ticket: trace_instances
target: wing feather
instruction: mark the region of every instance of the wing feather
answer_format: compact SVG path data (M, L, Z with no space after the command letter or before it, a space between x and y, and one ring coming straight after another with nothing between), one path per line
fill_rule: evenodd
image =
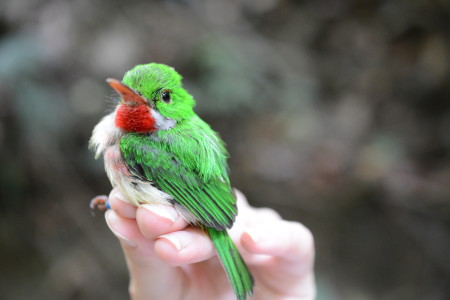
M182 159L188 157L187 155L176 155L164 144L156 141L148 136L133 134L127 134L122 137L121 144L121 151L130 171L143 180L152 182L154 186L172 196L174 201L193 214L199 223L209 227L213 227L218 230L223 230L232 226L237 211L235 203L235 198L231 188L227 177L219 176L202 176L200 169L189 163L185 163Z

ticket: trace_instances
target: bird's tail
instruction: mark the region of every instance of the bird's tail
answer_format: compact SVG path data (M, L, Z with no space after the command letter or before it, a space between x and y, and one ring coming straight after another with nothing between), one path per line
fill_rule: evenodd
M247 295L251 296L253 292L254 281L251 274L241 256L237 248L229 236L226 230L220 231L210 227L207 227L206 229L217 251L219 257L238 300L243 300L247 299Z

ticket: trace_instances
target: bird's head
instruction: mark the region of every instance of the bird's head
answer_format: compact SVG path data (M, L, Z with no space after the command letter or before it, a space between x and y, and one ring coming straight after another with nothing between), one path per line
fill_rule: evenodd
M127 72L124 76L122 82L116 79L106 79L110 86L122 97L116 109L115 120L115 125L119 128L128 132L145 133L150 133L159 130L167 130L186 119L194 115L193 109L195 102L191 95L182 86L182 77L171 67L161 64L150 63L152 64L139 65Z

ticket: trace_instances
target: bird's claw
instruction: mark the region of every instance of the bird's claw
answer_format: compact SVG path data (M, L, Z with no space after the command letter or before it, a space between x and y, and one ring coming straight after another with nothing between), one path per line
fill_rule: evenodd
M90 202L90 206L91 210L93 210L97 209L100 211L104 211L111 208L109 203L108 198L106 195L101 195L94 197Z

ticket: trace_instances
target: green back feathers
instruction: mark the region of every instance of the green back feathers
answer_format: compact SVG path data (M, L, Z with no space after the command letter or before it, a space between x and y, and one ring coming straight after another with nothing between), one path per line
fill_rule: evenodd
M147 99L153 102L158 110L163 116L168 117L177 121L181 121L194 115L193 107L195 106L195 102L193 98L182 86L182 77L171 67L161 64L149 63L151 64L138 65L126 73L122 81L125 84L138 92ZM159 92L164 89L170 90L172 100L169 104L162 101L158 101Z
M167 145L168 150L176 155L188 169L195 170L203 181L207 182L215 178L219 178L224 182L229 183L228 172L226 160L228 157L228 153L221 140L215 132L203 121L197 115L188 120L179 124L170 130L157 131L157 135L160 140Z
M221 230L231 227L236 214L235 198L230 186L226 165L227 153L216 133L210 129L208 125L199 118L195 116L169 130L159 131L150 135L135 134L131 133L123 136L120 146L124 158L131 171L145 180L153 182L155 186L172 196L175 202L191 212L201 224Z

